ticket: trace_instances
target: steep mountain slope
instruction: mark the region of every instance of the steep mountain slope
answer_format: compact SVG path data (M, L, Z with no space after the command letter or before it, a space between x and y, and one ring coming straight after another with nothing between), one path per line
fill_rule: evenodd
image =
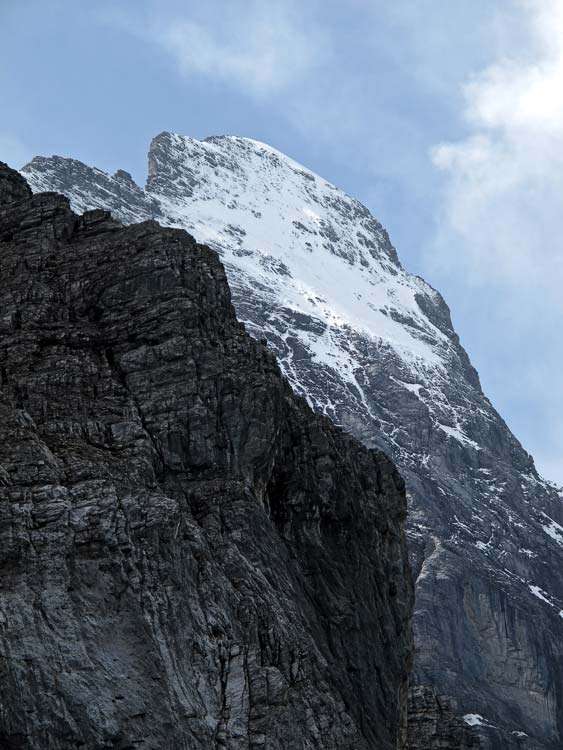
M453 330L447 305L435 289L403 269L384 229L361 204L271 147L245 138L215 137L201 141L163 132L150 143L148 180L144 193L122 171L111 176L70 159L37 157L22 170L34 190L62 189L77 208L109 206L126 222L155 217L165 225L183 227L219 251L226 268L237 314L254 336L266 339L295 390L305 396L311 405L369 445L384 449L397 463L406 480L409 496L408 534L416 577L415 636L417 651L413 681L422 687L413 693L413 744L418 720L428 724L432 695L447 696L448 704L481 737L484 748L556 748L563 744L563 506L559 491L539 477L531 460L482 392L477 375Z
M110 748L272 750L395 750L404 746L408 670L412 654L412 586L403 528L406 511L405 485L386 455L366 449L296 397L280 374L274 355L247 334L235 316L224 270L215 252L194 242L184 231L163 228L151 221L125 228L104 211L73 215L65 197L54 193L32 195L21 176L0 164L0 748L54 750Z

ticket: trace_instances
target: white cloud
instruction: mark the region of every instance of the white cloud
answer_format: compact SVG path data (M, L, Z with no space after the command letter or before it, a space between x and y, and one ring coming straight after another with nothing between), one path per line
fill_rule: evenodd
M454 262L463 262L475 280L536 283L558 297L563 277L561 223L561 206L563 199L563 5L557 0L535 0L520 3L523 23L530 25L526 48L515 46L511 57L503 55L465 86L466 118L472 132L464 141L438 144L432 151L433 164L447 176L439 260L452 263L452 248L458 242L461 249Z
M143 24L135 23L137 33L160 46L174 59L181 73L187 76L202 75L238 87L248 94L259 97L275 94L291 86L319 65L324 55L326 41L319 29L309 22L309 14L299 5L289 0L279 0L267 3L254 1L224 6L221 13L214 12L211 18L200 19L193 14L166 18L156 12Z
M3 161L13 168L19 168L29 161L33 154L23 143L20 139L10 133L0 132L0 161Z
M487 389L502 410L518 417L517 433L533 451L541 469L550 477L563 482L563 466L560 459L563 443L559 416L563 407L563 384L560 378L563 356L560 334L563 311L563 67L563 4L558 0L523 0L512 4L499 47L494 50L491 63L463 87L467 136L461 141L440 143L431 150L432 162L444 178L443 200L437 219L438 232L426 261L439 285L457 288L459 300L467 298L466 309L473 307L474 346L488 357L486 372L491 379L499 369L496 387Z

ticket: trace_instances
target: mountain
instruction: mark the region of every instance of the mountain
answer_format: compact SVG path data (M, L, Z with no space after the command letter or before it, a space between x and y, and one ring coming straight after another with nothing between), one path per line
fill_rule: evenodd
M403 480L384 453L367 449L293 394L280 372L273 354L246 333L235 317L225 273L216 253L181 231L162 228L152 220L126 228L102 210L74 215L66 198L53 192L33 195L20 175L0 163L0 652L0 747L6 750L52 750L118 748L325 750L396 750L404 747L408 672L412 656L412 585L404 534L406 500Z
M561 748L563 739L563 514L560 490L539 476L531 459L483 393L479 379L452 326L449 310L441 295L423 280L402 267L385 230L364 206L322 178L265 144L239 137L211 137L203 141L163 132L149 145L147 186L141 190L123 170L111 175L68 158L36 157L22 171L34 190L58 190L68 195L75 210L105 206L126 223L156 218L161 224L185 229L218 252L225 266L237 314L252 335L267 342L292 386L310 405L368 445L384 451L396 462L407 484L409 507L407 526L411 559L416 581L414 628L416 648L411 709L411 748L448 747L439 732L443 706L447 705L457 732L478 736L484 749Z

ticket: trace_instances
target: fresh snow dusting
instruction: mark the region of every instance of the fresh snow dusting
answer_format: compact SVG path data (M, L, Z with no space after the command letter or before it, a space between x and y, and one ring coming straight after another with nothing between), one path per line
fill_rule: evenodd
M233 289L258 289L270 308L281 310L256 330L253 313L238 302L237 313L250 332L282 340L286 345L278 354L282 370L296 391L303 394L316 408L335 418L335 406L325 389L318 389L313 399L303 379L299 358L295 360L292 344L296 337L316 366L330 370L354 395L360 410L373 419L364 393L361 376L363 369L362 350L371 347L397 362L403 387L420 400L430 412L436 430L444 432L466 449L479 450L479 445L465 434L466 406L452 404L442 395L453 361L459 368L458 353L449 328L444 330L441 314L428 314L445 307L438 293L421 278L404 271L384 229L364 206L321 177L271 147L251 139L228 136L212 137L202 141L165 132L153 140L149 155L149 175L146 192L160 208L159 222L183 228L221 253ZM392 445L394 428L381 425ZM287 314L298 320L297 326L287 324Z
M226 268L237 305L237 314L251 334L281 341L277 352L282 370L296 391L305 396L311 405L336 419L337 405L324 388L310 395L299 353L295 356L296 339L315 365L332 373L356 400L358 409L373 419L363 387L362 375L366 349L377 349L383 357L395 361L401 376L397 383L424 404L432 416L434 431L444 433L465 449L479 450L479 445L466 434L466 420L475 416L475 409L449 402L444 393L452 363L459 368L459 354L452 337L451 323L443 319L444 302L428 283L403 269L383 227L365 206L310 170L275 149L253 139L222 135L201 140L164 132L152 140L149 155L149 176L143 191L121 170L113 176L70 159L37 157L22 170L34 190L65 189L65 182L76 186L70 193L72 208L81 212L94 206L107 207L127 223L154 217L162 224L187 229L198 241L217 249ZM266 324L261 316L256 326L256 310L244 305L248 289L256 289L272 313ZM394 445L393 426L381 425L390 443Z

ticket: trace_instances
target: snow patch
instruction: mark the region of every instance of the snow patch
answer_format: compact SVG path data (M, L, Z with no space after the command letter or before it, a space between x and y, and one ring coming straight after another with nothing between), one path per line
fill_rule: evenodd
M552 607L556 606L547 598L549 594L541 589L541 588L535 585L529 585L528 587L532 594Z
M547 526L542 524L542 527L545 533L560 545L563 546L563 527L548 516L542 512L542 515L550 522Z
M469 446L478 451L480 450L480 446L476 442L472 440L462 431L458 424L455 428L439 423L438 427L450 437L454 439L463 445Z
M485 719L482 715L470 713L463 716L463 720L470 726L481 726L492 727L494 726Z

